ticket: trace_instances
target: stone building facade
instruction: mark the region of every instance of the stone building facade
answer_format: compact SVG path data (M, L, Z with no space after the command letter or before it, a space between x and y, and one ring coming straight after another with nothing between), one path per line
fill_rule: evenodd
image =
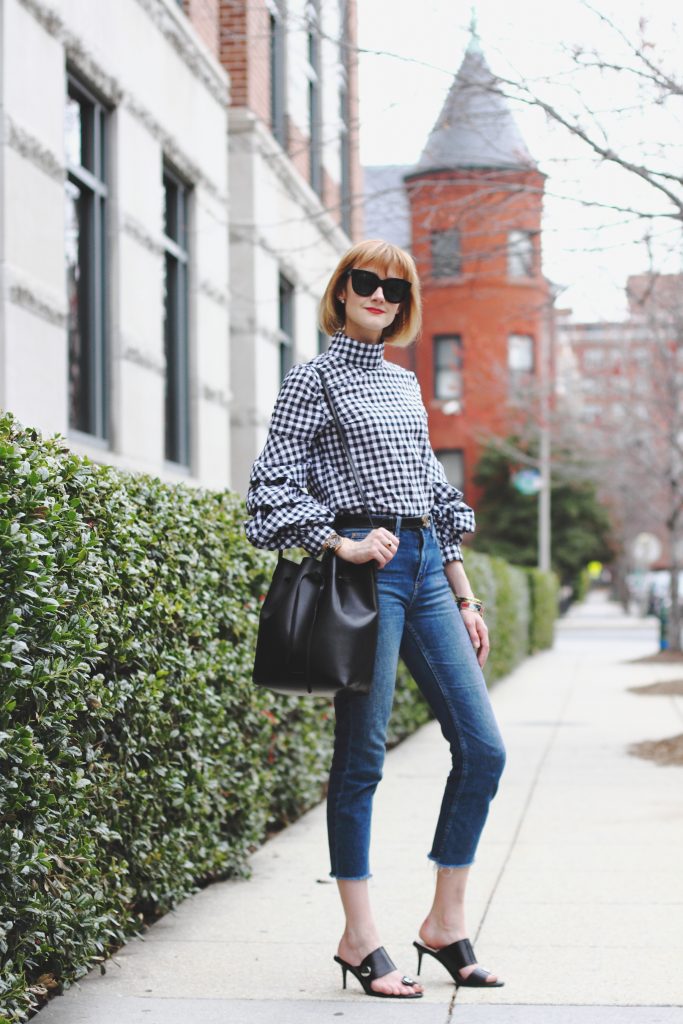
M275 0L4 0L0 6L0 115L0 406L45 433L61 432L73 450L99 461L190 483L244 490L249 466L261 445L281 377L289 362L313 356L319 347L315 307L325 279L357 227L358 172L354 0L321 4L294 0L285 7Z

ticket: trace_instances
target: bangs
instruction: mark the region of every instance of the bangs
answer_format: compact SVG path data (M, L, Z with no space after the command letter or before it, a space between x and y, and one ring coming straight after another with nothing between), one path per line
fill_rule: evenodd
M349 268L363 264L374 264L386 277L392 267L398 268L400 276L412 282L416 280L416 272L415 265L411 257L401 248L383 240L366 240L353 247L346 255L345 262Z

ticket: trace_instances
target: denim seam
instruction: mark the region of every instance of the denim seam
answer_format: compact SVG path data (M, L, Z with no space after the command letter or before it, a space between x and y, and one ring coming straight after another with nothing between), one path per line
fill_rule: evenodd
M349 733L346 744L342 778L341 784L338 788L333 811L334 815L334 838L335 878L337 872L339 860L338 843L338 813L339 805L348 776L348 766L350 754L350 740L353 716L349 714Z
M416 645L422 654L429 669L437 685L442 698L449 711L458 741L462 764L460 778L451 802L451 812L455 810L467 776L469 768L466 752L466 746L463 742L461 728L454 710L445 692L441 679L433 666L423 645L418 635L409 622L406 622L405 628L410 634ZM439 845L443 849L449 837L453 826L454 814L450 813L448 817L448 824Z

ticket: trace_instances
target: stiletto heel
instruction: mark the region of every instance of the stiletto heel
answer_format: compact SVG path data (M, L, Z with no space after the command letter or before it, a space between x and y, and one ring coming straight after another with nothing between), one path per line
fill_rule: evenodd
M364 958L358 966L351 965L336 954L333 959L341 965L343 978L343 988L346 989L346 977L348 970L357 978L367 995L383 998L412 999L422 997L422 992L415 992L408 995L383 993L371 989L371 982L396 970L396 966L388 955L383 947L379 947ZM413 986L417 983L405 975L401 980L405 986Z
M492 973L479 966L464 979L459 970L465 967L478 963L470 939L463 939L448 945L440 949L434 949L414 940L413 944L418 952L418 976L420 972L422 957L425 953L433 957L442 964L454 980L456 987L492 988L505 986L503 981L490 982L486 980Z

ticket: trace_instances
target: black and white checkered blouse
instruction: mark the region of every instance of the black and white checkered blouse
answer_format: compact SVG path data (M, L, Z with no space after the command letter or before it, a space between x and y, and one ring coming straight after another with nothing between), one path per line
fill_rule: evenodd
M371 510L379 515L432 515L444 561L461 560L460 542L462 533L475 531L474 511L462 501L463 494L449 483L430 445L426 415L416 374L384 360L384 344L361 343L339 332L333 337L329 350L308 363L295 365L285 378L276 403L265 447L253 466L247 500L247 537L256 546L269 549L299 547L319 555L324 540L331 534L336 513L363 513L363 506L328 407L314 364L322 369L335 400Z

